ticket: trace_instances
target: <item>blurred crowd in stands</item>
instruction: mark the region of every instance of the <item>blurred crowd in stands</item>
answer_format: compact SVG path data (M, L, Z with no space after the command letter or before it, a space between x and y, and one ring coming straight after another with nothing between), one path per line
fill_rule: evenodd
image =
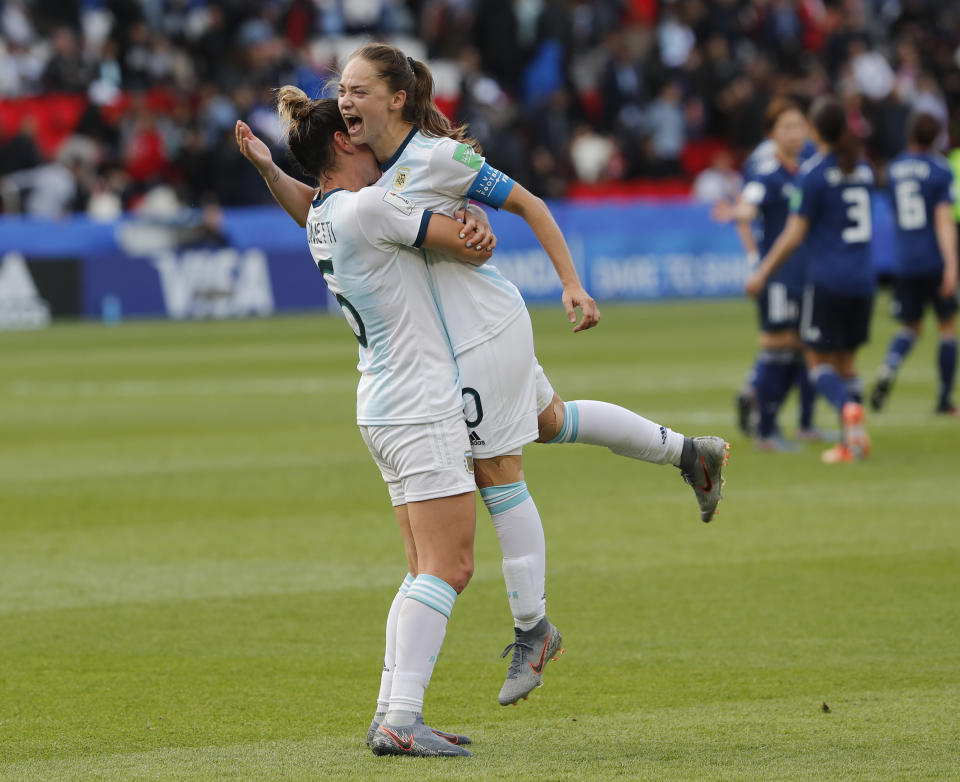
M709 201L737 191L742 158L762 139L762 111L773 95L791 95L807 100L831 90L843 97L853 127L878 163L902 149L907 115L920 108L941 118L954 139L960 139L960 3L937 0L339 0L0 0L0 200L4 211L51 215L82 210L104 220L141 205L160 212L207 204L242 205L269 202L269 192L236 150L232 128L242 118L283 157L271 89L291 82L318 96L347 54L370 37L387 40L429 64L436 78L438 103L452 118L469 123L490 161L544 197L597 192L685 194Z

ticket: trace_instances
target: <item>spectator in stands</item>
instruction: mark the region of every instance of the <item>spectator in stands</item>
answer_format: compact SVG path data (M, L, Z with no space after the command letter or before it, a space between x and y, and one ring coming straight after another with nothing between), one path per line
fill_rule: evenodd
M693 197L695 201L707 204L713 204L721 200L734 201L739 195L743 180L735 165L733 156L729 149L721 148L714 155L710 167L699 173L693 183Z
M960 6L931 0L828 0L420 0L408 3L380 0L186 2L3 0L0 4L0 124L8 149L0 163L12 172L54 160L59 142L75 130L99 144L101 183L136 159L129 176L140 184L105 189L128 200L148 179L175 185L180 196L197 205L204 192L221 193L233 203L260 202L260 189L238 180L228 155L218 148L238 118L253 124L259 137L272 138L270 87L295 81L314 96L352 45L344 36L420 35L427 57L447 59L436 71L442 105L470 125L492 160L544 195L562 195L574 178L696 176L682 167L706 156L684 154L690 144L726 143L739 160L758 142L756 121L772 97L791 94L808 100L829 91L842 91L852 127L879 164L902 144L903 117L912 110L933 113L956 138L960 132ZM25 115L39 117L39 160L10 133ZM141 108L137 93L147 94L159 140L143 129L131 153L131 139ZM44 113L29 96L64 92L64 112ZM78 99L89 102L76 129L72 127ZM194 170L208 164L217 167L203 177ZM599 165L608 153L612 165Z

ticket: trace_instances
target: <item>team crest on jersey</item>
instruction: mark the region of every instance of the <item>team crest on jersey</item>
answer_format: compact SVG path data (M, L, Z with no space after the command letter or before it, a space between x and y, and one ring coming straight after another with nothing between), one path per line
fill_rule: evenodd
M392 186L392 190L403 190L408 182L410 175L410 169L406 167L399 167L397 170Z

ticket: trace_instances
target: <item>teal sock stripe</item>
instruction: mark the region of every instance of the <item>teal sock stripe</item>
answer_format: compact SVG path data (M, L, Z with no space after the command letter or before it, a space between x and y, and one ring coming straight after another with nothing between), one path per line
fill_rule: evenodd
M407 599L413 599L435 610L449 618L452 608L457 596L456 592L451 586L441 579L427 574L421 574L415 578L406 595Z
M575 442L577 437L579 425L579 411L576 402L565 403L564 404L564 419L562 428L558 435L546 443L549 444L571 442Z
M404 595L406 595L408 591L414 580L414 578L411 573L408 572L405 577L399 589L399 592Z
M525 481L490 487L481 489L481 496L491 516L506 512L520 504L530 497Z

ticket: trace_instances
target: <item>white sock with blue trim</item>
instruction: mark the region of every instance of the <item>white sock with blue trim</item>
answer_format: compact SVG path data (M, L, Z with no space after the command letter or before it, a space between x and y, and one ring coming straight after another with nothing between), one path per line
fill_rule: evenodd
M658 464L672 464L679 466L684 439L682 435L617 405L593 400L579 400L564 404L564 422L560 433L549 443L560 443L573 442L605 446L615 454Z
M525 481L481 489L481 495L490 513L503 555L502 567L509 603L516 627L522 630L532 629L545 615L545 541L540 515L525 483Z
M383 666L381 677L380 689L377 701L377 714L385 713L388 707L396 661L396 640L399 612L403 601L414 579L408 572L393 600L387 618L385 635L386 639Z
M457 595L456 591L439 577L422 573L414 579L399 609L396 638L396 661L386 721L393 725L402 726L412 724L415 714L422 711L425 690L429 683L445 634L448 619Z

